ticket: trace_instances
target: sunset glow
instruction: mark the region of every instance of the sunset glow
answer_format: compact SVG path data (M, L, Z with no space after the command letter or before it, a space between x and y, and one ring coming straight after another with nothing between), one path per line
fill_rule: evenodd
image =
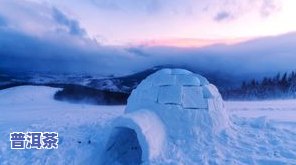
M185 39L170 39L164 40L166 39L160 40L154 40L146 41L135 43L135 45L140 43L140 45L151 46L167 46L182 47L186 48L187 47L193 47L197 48L207 46L218 44L222 44L229 45L235 44L249 40L249 38L233 39L227 39L223 40L213 39L212 40L208 39L209 40L203 39L189 39L183 38Z

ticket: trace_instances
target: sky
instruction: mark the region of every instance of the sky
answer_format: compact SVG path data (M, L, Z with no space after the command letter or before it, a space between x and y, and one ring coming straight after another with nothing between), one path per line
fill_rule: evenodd
M62 31L66 28L70 28L70 34L79 33L97 41L102 44L107 45L145 44L154 45L165 44L179 46L205 45L212 42L223 42L230 43L257 37L276 35L292 32L296 29L296 22L291 20L296 17L296 0L123 0L35 0L14 0L10 1L0 0L0 17L4 18L15 28L37 35L54 31Z
M294 62L296 58L296 20L295 0L123 0L4 0L0 0L0 72L6 69L57 72L85 72L98 73L106 75L124 75L137 72L154 66L171 65L189 68L196 72L219 73L223 72L228 75L247 75L251 77L258 74L268 74L296 69Z
M276 35L286 33L296 29L296 22L291 20L296 14L295 8L296 4L295 0L199 0L128 0L124 1L118 0L94 0L84 6L90 10L81 10L80 3L73 3L72 10L77 13L80 13L81 23L87 28L90 35L95 36L104 41L111 44L133 43L142 42L146 43L155 40L159 43L171 40L188 39L225 40L251 38L262 36ZM61 1L60 5L68 9L69 5Z

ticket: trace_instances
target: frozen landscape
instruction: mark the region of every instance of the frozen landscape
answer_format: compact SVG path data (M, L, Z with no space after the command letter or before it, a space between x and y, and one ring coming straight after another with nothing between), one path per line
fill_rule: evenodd
M0 120L0 147L0 164L99 164L101 154L103 151L111 130L110 126L113 120L124 113L125 106L103 106L76 104L56 101L52 97L59 88L28 86L22 86L1 90L0 93L0 109L1 113ZM207 164L264 164L268 165L277 164L296 164L296 112L296 100L283 100L279 101L225 102L226 110L230 117L231 127L230 131L219 134L206 145L215 147L205 147L198 153L183 152L188 148L194 148L199 151L198 146L193 145L173 149L174 156L163 158L157 163L161 164L164 162L168 164L190 164L194 163ZM59 148L54 150L10 150L9 133L16 131L58 131L60 140Z
M296 165L296 30L296 22L289 19L296 17L296 0L211 0L207 1L195 0L125 0L77 0L73 1L45 0L0 0L0 165L136 165L140 164L169 165Z

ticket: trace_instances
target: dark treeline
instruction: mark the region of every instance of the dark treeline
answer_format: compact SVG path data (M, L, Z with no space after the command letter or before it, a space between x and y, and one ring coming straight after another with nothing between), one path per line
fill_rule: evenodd
M100 90L83 86L79 85L67 84L69 85L64 85L62 90L57 91L54 96L54 99L62 101L66 101L74 103L85 103L89 104L106 105L124 105L127 103L127 99L129 96L129 94L120 92L115 92Z
M242 84L239 88L235 88L222 91L222 96L223 94L224 99L231 100L251 100L260 99L258 100L267 99L283 99L296 98L296 73L294 70L293 72L285 73L280 74L280 73L272 77L265 77L261 80L258 80L260 81L254 79L250 81L246 81L242 83Z

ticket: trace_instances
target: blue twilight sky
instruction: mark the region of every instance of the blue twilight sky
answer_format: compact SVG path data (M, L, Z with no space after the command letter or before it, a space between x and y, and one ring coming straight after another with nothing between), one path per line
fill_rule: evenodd
M161 65L170 65L185 66L197 71L216 72L224 72L238 75L243 74L268 73L296 69L294 62L296 58L296 20L296 0L290 0L70 0L0 0L0 71L8 69L41 71L78 72L94 72L104 74L126 74L142 70L151 67Z

